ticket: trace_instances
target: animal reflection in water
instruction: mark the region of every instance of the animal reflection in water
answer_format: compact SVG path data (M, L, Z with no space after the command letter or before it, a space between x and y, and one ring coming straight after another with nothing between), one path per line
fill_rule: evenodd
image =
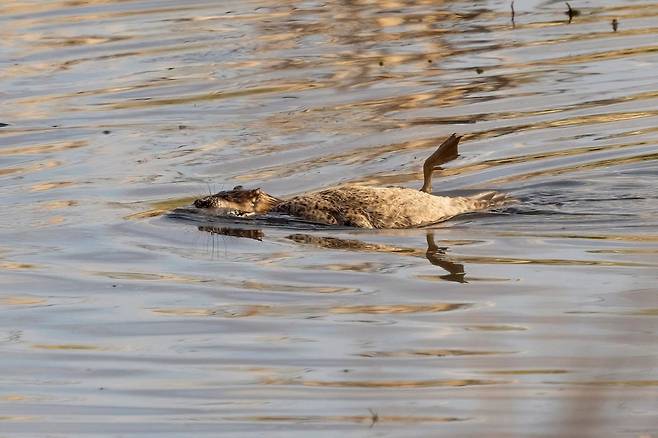
M450 197L444 196L436 196L432 194L432 174L440 165L455 159L458 155L457 147L461 137L451 134L425 162L423 166L424 182L420 190L397 187L374 187L352 184L304 194L288 199L279 199L264 192L260 189L245 190L240 186L195 200L194 207L201 209L214 209L221 213L239 216L273 213L282 213L308 221L323 224L349 226L364 228L401 228L418 227L444 221L460 214L500 207L509 203L512 199L504 193L492 191L484 192L471 196Z
M392 253L415 256L419 255L419 251L415 249L370 243L357 240L297 233L285 237L299 244L307 244L323 248L367 252L375 252ZM427 245L425 256L430 263L443 269L450 274L439 276L443 280L463 283L467 283L463 265L452 261L446 254L448 247L440 247L435 243L433 233L428 231L426 235ZM198 229L216 235L247 238L262 241L264 234L261 229L244 229L228 227L210 226L199 226Z

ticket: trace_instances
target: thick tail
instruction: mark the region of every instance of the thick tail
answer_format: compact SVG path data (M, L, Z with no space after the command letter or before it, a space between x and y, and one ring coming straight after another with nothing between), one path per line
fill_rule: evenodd
M494 191L487 192L483 192L469 197L470 200L474 201L474 207L478 210L483 210L497 208L509 205L517 201L512 196L506 193Z

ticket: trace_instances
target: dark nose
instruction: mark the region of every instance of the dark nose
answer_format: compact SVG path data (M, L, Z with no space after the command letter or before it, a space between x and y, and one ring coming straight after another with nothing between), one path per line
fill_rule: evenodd
M204 208L206 203L203 199L198 199L194 201L194 206L197 208Z

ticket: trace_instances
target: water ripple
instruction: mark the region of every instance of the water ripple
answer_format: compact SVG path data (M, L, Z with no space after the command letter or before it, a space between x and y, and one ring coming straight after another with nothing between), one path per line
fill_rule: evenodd
M625 0L569 1L576 15L561 2L532 0L511 2L361 1L356 2L111 0L33 2L24 0L0 3L0 202L0 346L0 429L6 434L69 436L77 434L215 436L321 436L379 434L394 436L519 436L652 435L656 419L655 287L657 260L658 92L658 3ZM252 218L202 216L188 206L200 195L245 183L283 197L348 182L419 187L422 160L452 131L464 135L459 158L436 172L437 194L459 195L494 189L508 192L520 202L501 211L465 216L421 230L362 230L328 227L282 217Z

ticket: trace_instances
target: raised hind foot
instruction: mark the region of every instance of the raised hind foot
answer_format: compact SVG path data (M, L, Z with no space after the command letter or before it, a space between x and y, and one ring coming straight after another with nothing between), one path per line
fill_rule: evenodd
M432 190L432 173L439 166L453 160L458 157L458 143L462 137L454 133L444 141L430 157L428 157L424 163L423 168L424 183L420 191L431 194Z

